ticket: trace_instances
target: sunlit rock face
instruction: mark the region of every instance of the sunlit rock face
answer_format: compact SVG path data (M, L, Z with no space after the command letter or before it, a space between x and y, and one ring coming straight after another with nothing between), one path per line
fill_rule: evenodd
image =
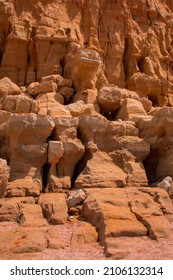
M6 244L7 233L1 232L0 249L0 259L21 258L35 259L45 259L44 251L49 249L65 250L67 244L59 236L56 226L61 225L66 237L74 244L92 244L93 248L99 246L98 241L103 245L106 256L115 259L127 257L129 251L117 246L119 238L143 238L148 236L154 239L169 238L172 232L173 208L172 204L173 190L172 182L173 176L173 58L173 4L167 0L128 0L117 1L101 0L28 0L0 0L0 231L2 222L14 222L16 227L8 231L8 244Z

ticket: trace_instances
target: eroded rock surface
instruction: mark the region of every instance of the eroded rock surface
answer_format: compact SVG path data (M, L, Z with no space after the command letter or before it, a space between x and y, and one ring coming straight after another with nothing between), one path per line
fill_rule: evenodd
M173 6L170 1L150 0L111 1L89 0L48 1L42 0L33 1L11 0L6 1L0 0L0 220L2 227L2 237L0 241L0 259L45 258L45 253L55 249L58 260L67 248L90 245L97 249L102 244L106 256L117 259L126 258L130 252L125 243L120 246L118 241L130 237L132 245L136 238L168 239L172 236L173 208L172 204L173 190L172 180L173 176L173 129L173 49L172 45L173 23ZM6 223L15 223L14 229L2 225ZM169 189L161 186L169 178ZM68 236L58 235L62 227ZM9 244L4 244L8 235ZM104 256L99 253L99 259Z
M93 190L87 189L88 196L83 205L82 214L89 222L97 228L100 242L105 245L105 252L107 256L118 257L119 248L114 247L114 243L118 237L136 237L145 236L149 234L151 238L157 239L161 238L171 236L172 230L171 222L173 218L173 207L169 197L163 190L158 189L152 190L149 188L127 188L123 189L106 189L106 196L104 189L97 189ZM128 255L129 252L122 251L122 256Z

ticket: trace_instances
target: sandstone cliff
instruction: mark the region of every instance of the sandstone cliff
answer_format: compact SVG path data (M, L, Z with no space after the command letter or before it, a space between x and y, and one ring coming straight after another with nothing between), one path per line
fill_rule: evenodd
M173 177L173 139L172 134L173 114L173 4L168 0L163 1L143 0L118 1L100 0L27 0L0 0L0 197L0 221L17 222L21 228L28 227L28 239L32 244L31 226L42 228L42 243L34 247L21 246L19 251L15 249L13 253L27 253L33 250L42 252L48 244L59 249L57 242L58 237L51 237L48 224L61 224L66 223L70 215L85 219L89 224L82 224L73 239L79 241L82 234L83 243L96 242L98 233L99 242L104 246L106 255L115 258L127 256L127 252L116 250L114 246L115 238L123 236L139 237L148 235L156 239L169 237L172 232L173 207L171 200L171 185L165 190L157 188L157 183L167 176ZM11 244L2 254L2 258L10 258L9 253L15 242L12 237ZM73 206L69 206L67 198L71 196L78 201ZM90 232L89 239L84 234L85 228ZM16 228L16 238L22 239ZM80 193L83 188L84 194Z

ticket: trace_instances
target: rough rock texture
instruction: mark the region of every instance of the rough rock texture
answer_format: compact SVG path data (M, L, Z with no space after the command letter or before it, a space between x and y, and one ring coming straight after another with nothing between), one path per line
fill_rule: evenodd
M9 172L6 160L0 159L0 198L3 195L7 186L9 174Z
M0 80L0 97L11 95L18 95L21 91L19 87L8 78L6 77L4 77L4 78Z
M10 160L10 173L9 184L6 190L7 196L16 196L35 195L39 195L42 188L42 182L41 171L43 166L47 159L47 146L46 142L54 127L54 122L47 116L41 116L34 114L23 114L19 115L15 115L11 118L7 124L8 134L9 132Z
M80 222L80 224L74 231L71 238L71 242L73 246L81 243L85 244L89 244L92 243L93 245L97 242L98 238L98 234L95 227L94 228L91 224L84 222Z
M150 190L150 188L128 188L124 189L106 189L106 196L104 189L87 190L88 195L83 205L82 214L91 224L95 226L98 231L101 244L105 245L105 252L107 256L117 257L117 251L119 252L118 248L114 248L114 244L115 238L128 236L132 237L139 236L137 237L148 235L152 238L156 239L171 236L172 232L172 227L170 222L173 218L173 206L168 195L166 195L165 191L158 189ZM123 257L129 254L129 252L124 253Z
M39 198L38 204L42 207L42 209L44 216L50 224L62 224L66 222L68 217L67 211L68 211L67 205L66 202L66 198L65 194L42 194Z
M73 259L74 254L68 255L65 250L72 248L78 252L77 246L91 246L97 250L102 244L106 257L116 259L127 258L131 251L125 242L129 240L132 247L137 237L141 240L145 238L171 240L173 216L173 186L172 182L173 174L173 59L173 5L171 1L151 0L108 1L104 0L36 0L23 1L19 0L0 0L0 223L0 231L2 226L2 237L0 241L0 258L16 259L61 258L61 253ZM98 258L103 258L102 249L98 249ZM2 225L15 222L15 228ZM63 230L68 236L59 235L58 229ZM8 235L10 243L3 245ZM54 256L52 250L57 251ZM120 244L123 237L125 241Z
M0 221L10 221L12 222L17 221L18 216L19 214L20 208L22 204L35 204L35 201L33 197L17 197L19 198L14 197L12 198L8 198L2 199L1 197L0 202Z
M8 111L14 113L37 113L38 109L37 108L37 102L34 100L25 96L20 96L21 95L17 96L6 96L1 99L1 106L2 110Z

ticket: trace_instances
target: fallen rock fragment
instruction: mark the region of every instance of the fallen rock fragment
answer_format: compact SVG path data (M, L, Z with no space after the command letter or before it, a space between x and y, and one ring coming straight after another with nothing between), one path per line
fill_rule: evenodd
M69 195L66 201L67 201L67 204L69 208L76 206L76 205L81 203L85 200L86 196L86 195L82 189L78 189L80 190L76 190L70 191Z
M125 99L121 107L117 113L116 115L116 119L120 119L126 121L128 120L136 122L138 119L139 118L143 116L146 116L146 112L141 102L137 100L128 98L126 99Z
M163 179L163 181L158 184L158 187L163 189L168 192L172 186L172 181L173 183L172 177L168 176L167 177Z

